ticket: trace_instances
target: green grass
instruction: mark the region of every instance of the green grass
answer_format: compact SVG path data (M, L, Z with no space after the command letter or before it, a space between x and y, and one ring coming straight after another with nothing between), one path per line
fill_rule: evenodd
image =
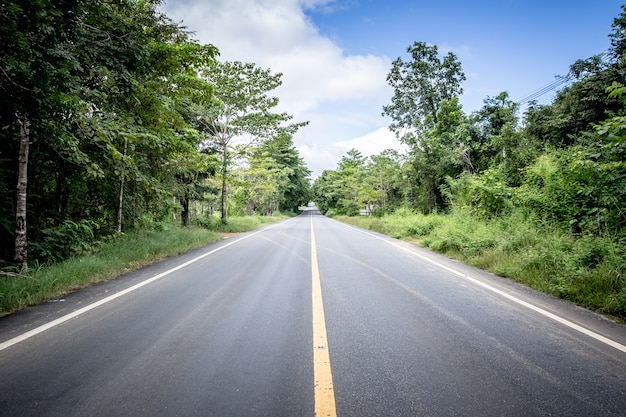
M626 322L626 247L625 243L607 237L577 236L542 225L538 220L530 219L519 213L514 213L507 217L488 220L478 218L462 212L429 215L409 214L405 212L380 218L364 217L337 217L338 220L413 242L469 264L511 279L543 292L565 299L592 310L609 316L622 322Z
M217 232L228 233L236 233L243 232L257 228L267 224L276 222L288 218L288 215L278 214L270 216L259 216L255 215L251 216L231 217L227 218L226 223L222 223L221 219L216 216L200 220L199 224L206 228Z
M92 253L84 254L50 266L31 266L27 274L16 276L0 275L0 316L49 300L58 298L75 290L112 279L124 273L207 244L221 239L219 232L235 233L251 230L266 224L282 220L286 216L259 217L230 217L224 226L219 220L211 223L210 227L196 227L182 228L166 224L161 230L134 231L122 234L97 247Z

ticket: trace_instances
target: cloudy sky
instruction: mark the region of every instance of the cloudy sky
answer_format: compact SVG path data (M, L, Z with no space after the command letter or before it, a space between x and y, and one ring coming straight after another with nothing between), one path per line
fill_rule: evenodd
M283 85L273 92L280 100L280 109L294 116L294 121L310 121L309 125L295 134L294 143L316 178L324 169L335 169L337 161L349 149L356 148L367 156L400 145L388 128L390 120L381 115L382 106L390 103L392 92L385 80L392 61L400 56L407 60L406 49L416 41L437 45L442 52L453 51L460 60L467 78L461 102L467 114L478 110L486 97L508 91L512 99L519 100L550 84L560 75L566 75L572 62L606 51L610 44L608 37L614 18L620 14L620 0L331 0L165 0L160 9L174 20L186 26L200 42L214 44L220 51L220 60L250 62L283 74ZM539 103L549 103L554 95L553 91L539 97Z

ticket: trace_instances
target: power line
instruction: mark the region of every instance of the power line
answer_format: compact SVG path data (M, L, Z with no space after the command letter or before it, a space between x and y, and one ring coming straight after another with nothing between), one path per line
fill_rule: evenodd
M564 76L558 76L556 80L549 84L531 93L516 101L517 104L520 105L524 104L536 99L545 94L551 91L556 91L560 87L570 82L574 77L571 71L568 75ZM595 56L600 56L599 64L607 64L610 60L609 51L605 51Z
M562 85L566 84L573 78L569 75L560 77L556 80L549 84L532 93L531 93L515 102L519 105L521 105L536 99L548 92L555 90Z

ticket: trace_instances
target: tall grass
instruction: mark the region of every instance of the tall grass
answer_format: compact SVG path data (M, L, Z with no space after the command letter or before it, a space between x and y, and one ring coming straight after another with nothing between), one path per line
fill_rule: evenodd
M445 215L440 214L422 215L403 212L379 218L365 217L339 217L338 219L361 227L413 242L456 259L522 283L536 289L570 301L623 322L626 318L626 245L614 238L591 236L576 236L558 229L551 228L521 212L514 212L509 215L488 221L459 210Z
M83 254L49 266L31 266L29 272L21 276L0 275L0 317L23 308L60 297L72 291L114 278L122 274L166 258L183 253L189 250L221 239L219 232L241 232L253 229L265 224L275 222L285 218L285 216L261 217L230 217L225 225L218 221L212 221L202 227L182 228L170 225L162 225L157 229L134 231L122 234L94 248L91 253Z

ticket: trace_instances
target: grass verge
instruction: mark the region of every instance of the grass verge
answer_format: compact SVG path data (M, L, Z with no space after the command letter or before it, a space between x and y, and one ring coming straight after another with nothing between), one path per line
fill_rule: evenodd
M166 224L161 230L152 230L134 231L122 234L99 246L92 253L84 254L50 266L32 266L27 274L19 276L0 276L0 317L29 306L60 297L73 291L115 278L122 274L221 239L220 232L236 233L251 230L266 224L282 220L285 216L267 217L250 216L229 218L225 226L219 221L209 227L196 227L182 228Z
M489 220L477 218L466 213L420 215L403 213L398 215L389 215L382 218L362 217L335 217L339 220L367 229L412 242L463 262L511 279L543 292L571 301L579 305L610 317L622 323L626 322L626 244L607 237L577 236L547 227L520 214L512 214L507 217Z

